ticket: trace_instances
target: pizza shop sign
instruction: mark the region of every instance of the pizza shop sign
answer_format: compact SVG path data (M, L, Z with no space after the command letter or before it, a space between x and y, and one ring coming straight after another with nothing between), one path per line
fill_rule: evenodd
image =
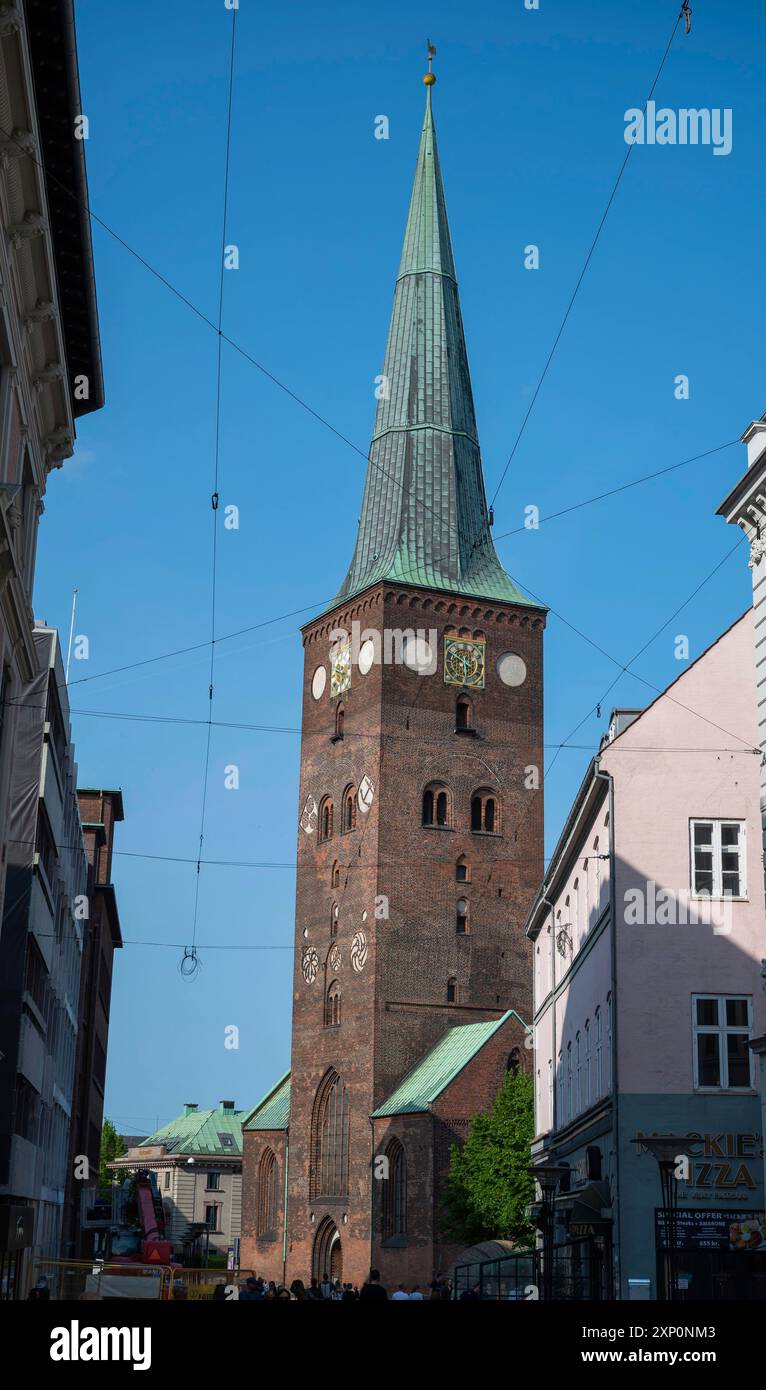
M762 1135L754 1133L693 1133L687 1135L679 1144L679 1156L688 1158L688 1176L685 1184L690 1188L705 1189L754 1190L759 1184L759 1175L763 1154ZM638 1133L637 1152L647 1152L641 1142L642 1134Z

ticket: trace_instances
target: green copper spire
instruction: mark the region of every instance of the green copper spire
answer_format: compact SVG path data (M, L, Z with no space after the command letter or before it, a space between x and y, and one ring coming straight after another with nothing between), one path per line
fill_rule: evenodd
M503 570L491 539L467 355L431 103L433 74L429 72L425 115L391 319L356 546L350 569L335 601L339 602L382 580L514 603L530 603Z

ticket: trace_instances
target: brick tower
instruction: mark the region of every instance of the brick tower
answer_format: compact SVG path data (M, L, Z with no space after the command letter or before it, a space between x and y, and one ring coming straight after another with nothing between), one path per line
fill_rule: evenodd
M531 1018L531 958L522 930L527 907L543 873L542 734L542 610L530 603L501 568L491 537L465 342L431 107L428 79L426 108L386 351L356 547L348 574L329 610L302 629L305 652L291 1076L279 1082L246 1123L242 1261L275 1278L330 1274L360 1282L374 1262L391 1278L427 1280L449 1254L439 1231L440 1187L452 1143L499 1087L514 1042L515 1064L529 1065L521 1021Z

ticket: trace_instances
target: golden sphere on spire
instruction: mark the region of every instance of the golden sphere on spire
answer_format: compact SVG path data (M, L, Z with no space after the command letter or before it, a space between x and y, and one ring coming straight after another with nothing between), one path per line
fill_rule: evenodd
M429 72L424 75L423 81L426 86L431 86L435 84L436 80L436 76L433 72Z

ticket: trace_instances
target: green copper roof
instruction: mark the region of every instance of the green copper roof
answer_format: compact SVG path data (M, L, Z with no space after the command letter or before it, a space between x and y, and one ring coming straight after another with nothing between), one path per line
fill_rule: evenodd
M334 605L384 579L513 603L530 604L502 568L491 538L471 384L429 89L412 194L394 300L356 547L350 569Z
M209 1154L238 1157L242 1155L242 1122L248 1111L241 1109L224 1109L219 1107L211 1110L193 1110L180 1116L169 1124L144 1140L139 1147L164 1144L168 1153Z
M242 1128L248 1131L287 1129L289 1122L291 1089L290 1072L287 1072L249 1114L244 1117Z
M425 1111L507 1020L512 1016L518 1017L513 1010L508 1010L500 1019L459 1026L451 1028L405 1078L388 1098L373 1113L373 1118Z

